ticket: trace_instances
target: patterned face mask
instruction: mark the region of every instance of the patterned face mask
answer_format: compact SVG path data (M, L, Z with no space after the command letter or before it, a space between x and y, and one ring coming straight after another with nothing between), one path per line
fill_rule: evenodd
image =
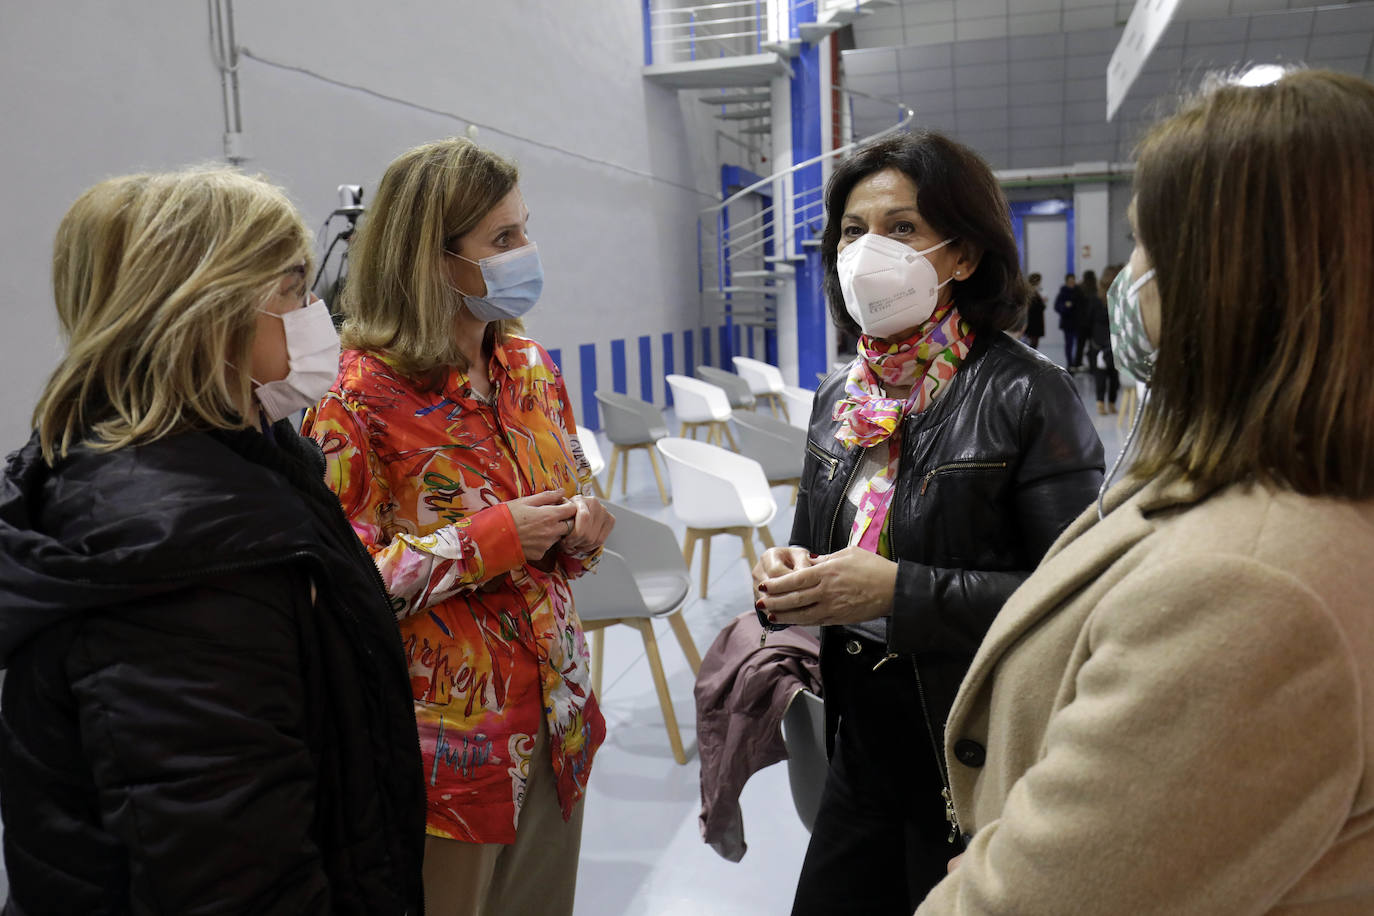
M1155 363L1156 348L1149 340L1140 306L1139 290L1156 275L1153 267L1133 281L1129 264L1118 273L1107 294L1112 352L1117 366L1139 379L1149 383Z

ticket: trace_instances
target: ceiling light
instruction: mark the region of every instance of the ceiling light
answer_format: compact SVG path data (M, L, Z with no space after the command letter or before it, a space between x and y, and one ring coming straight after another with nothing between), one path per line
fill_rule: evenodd
M1239 84L1250 87L1259 87L1269 85L1279 80L1287 72L1283 66L1275 64L1262 64L1253 66L1238 78Z

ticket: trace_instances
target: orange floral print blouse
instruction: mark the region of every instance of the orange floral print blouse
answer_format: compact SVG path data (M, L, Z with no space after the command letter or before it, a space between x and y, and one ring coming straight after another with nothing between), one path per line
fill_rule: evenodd
M604 721L591 690L587 647L568 584L600 557L561 554L547 574L527 563L506 501L544 491L590 495L591 472L576 440L574 417L562 377L546 351L530 340L513 336L495 347L491 363L492 403L470 390L465 372L447 369L438 385L424 386L402 375L379 353L350 350L342 353L340 374L329 394L306 415L303 432L321 444L327 460L327 477L360 539L370 551L391 594L408 658L427 786L427 833L472 843L513 843L541 715L546 723L564 818L584 794L594 754L605 737Z

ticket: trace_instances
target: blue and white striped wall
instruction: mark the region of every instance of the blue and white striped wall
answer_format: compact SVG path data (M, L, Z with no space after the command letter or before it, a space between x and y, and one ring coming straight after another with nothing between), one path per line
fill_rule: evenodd
M768 332L761 328L720 325L625 338L581 343L569 347L549 348L549 352L562 371L579 424L598 431L602 424L594 392L599 389L609 389L641 399L660 407L671 406L671 394L663 378L668 374L693 375L698 365L710 365L733 371L732 356L737 355L765 359Z

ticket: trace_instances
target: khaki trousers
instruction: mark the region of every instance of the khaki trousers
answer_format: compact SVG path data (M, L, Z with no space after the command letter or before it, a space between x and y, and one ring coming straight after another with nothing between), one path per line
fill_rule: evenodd
M474 844L431 836L426 837L423 872L427 916L572 916L582 828L583 803L579 800L568 822L563 821L551 762L547 726L543 721L533 751L527 796L519 818L514 844Z

